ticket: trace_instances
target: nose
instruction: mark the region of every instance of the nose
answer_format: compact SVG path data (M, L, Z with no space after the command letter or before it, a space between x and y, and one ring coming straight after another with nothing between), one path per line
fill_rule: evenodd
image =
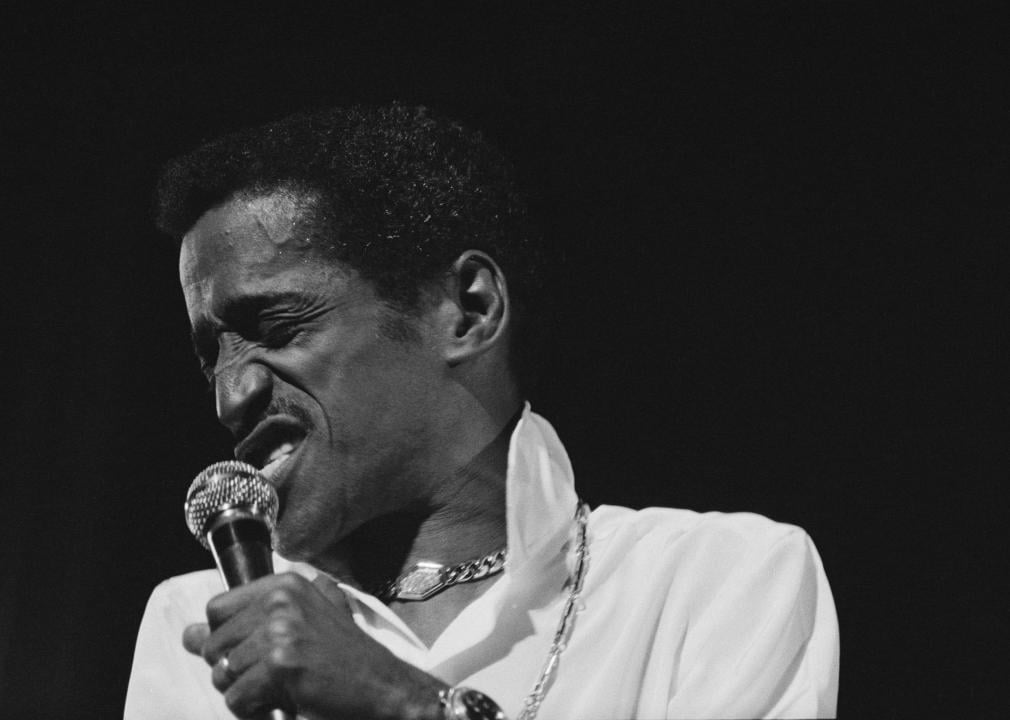
M232 434L235 438L240 439L249 433L258 421L269 403L272 385L272 376L268 368L256 362L239 362L218 371L215 384L216 392L216 410L219 420Z

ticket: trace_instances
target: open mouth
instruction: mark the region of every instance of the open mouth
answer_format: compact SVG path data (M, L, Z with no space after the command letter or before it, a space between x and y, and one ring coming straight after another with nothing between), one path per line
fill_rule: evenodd
M260 469L265 478L270 481L297 450L306 436L306 431L294 417L279 415L269 418L258 425L236 448L235 454L237 459L247 462Z

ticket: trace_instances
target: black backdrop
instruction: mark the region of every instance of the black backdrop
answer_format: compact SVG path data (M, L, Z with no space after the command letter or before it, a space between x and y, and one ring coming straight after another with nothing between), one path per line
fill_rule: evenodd
M153 231L148 208L158 164L210 135L298 110L349 101L424 103L486 130L529 175L567 263L557 274L561 322L535 403L566 439L583 492L594 502L755 511L806 527L823 553L843 632L840 711L846 717L1004 716L1009 636L1002 519L1005 513L1007 337L999 299L1007 283L1000 261L1008 230L1008 66L997 11L959 3L901 8L833 2L718 3L653 10L620 4L539 8L489 1L392 9L203 7L145 10L104 2L25 10L4 22L6 225L2 287L8 452L0 607L0 716L108 718L120 714L135 633L147 595L159 579L209 564L182 524L181 496L195 471L230 452L190 352L172 245Z

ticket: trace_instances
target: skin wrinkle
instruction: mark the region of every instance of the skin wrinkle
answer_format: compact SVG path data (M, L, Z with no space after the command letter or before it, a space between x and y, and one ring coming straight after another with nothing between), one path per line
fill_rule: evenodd
M336 434L328 416L324 416L323 428L329 441L340 445L341 440ZM339 301L326 303L320 299L320 314L328 312L339 313L342 306ZM280 401L285 401L288 408L299 407L300 414L289 412L297 417L307 418L311 424L311 416L290 400L282 397ZM222 367L222 371L239 363L245 356L260 348L254 347L246 347L244 356L237 356L233 361ZM302 390L306 389L300 386L297 379L282 372L277 372L280 379ZM271 414L267 413L266 418ZM341 274L344 278L346 275Z

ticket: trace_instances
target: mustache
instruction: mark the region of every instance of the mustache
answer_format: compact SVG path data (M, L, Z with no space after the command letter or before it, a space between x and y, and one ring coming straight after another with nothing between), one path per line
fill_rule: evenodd
M295 418L308 430L314 427L311 415L306 409L290 398L280 397L272 400L265 410L262 416L259 420L261 421L275 415L288 415Z
M245 416L240 426L232 430L232 436L239 445L262 423L275 416L284 415L294 418L307 433L315 429L315 423L310 412L296 401L286 397L274 397L267 401L259 408L250 410Z

